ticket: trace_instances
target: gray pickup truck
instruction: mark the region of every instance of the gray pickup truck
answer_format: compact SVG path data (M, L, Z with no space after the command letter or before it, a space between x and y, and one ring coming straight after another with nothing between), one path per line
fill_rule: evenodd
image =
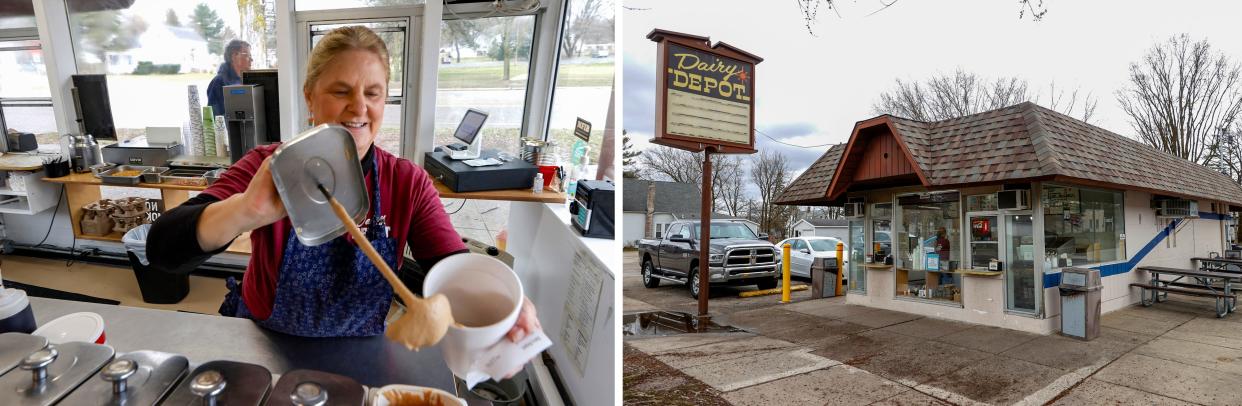
M780 269L780 257L774 245L763 239L767 236L763 234L757 235L743 223L731 222L712 222L711 227L709 251L709 282L713 285L756 285L760 289L770 289L777 286ZM639 240L637 244L641 262L644 287L657 288L661 280L689 285L691 296L697 299L700 293L699 275L700 223L696 221L680 221L670 224L664 238L656 240L648 239Z

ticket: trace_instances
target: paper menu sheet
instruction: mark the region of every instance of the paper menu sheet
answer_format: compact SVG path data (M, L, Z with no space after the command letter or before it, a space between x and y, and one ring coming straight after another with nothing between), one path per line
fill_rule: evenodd
M588 252L580 248L575 254L569 285L560 338L560 343L564 350L573 360L579 374L584 374L601 296L605 274L604 267Z

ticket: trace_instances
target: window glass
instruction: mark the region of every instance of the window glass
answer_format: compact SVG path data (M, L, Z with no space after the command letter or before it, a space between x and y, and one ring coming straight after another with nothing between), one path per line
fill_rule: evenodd
M984 211L995 211L998 209L997 198L996 194L991 194L975 195L967 196L967 212Z
M831 251L835 252L837 245L840 241L835 239L814 239L809 242L811 247L814 251L823 252L827 252Z
M872 204L871 225L871 232L873 244L872 250L872 254L877 254L883 262L882 258L891 254L892 241L891 234L891 203Z
M1000 259L999 244L997 237L999 225L995 216L972 216L970 219L970 230L969 237L971 252L970 264L969 267L976 269L982 268L986 269L992 259Z
M549 119L547 139L556 144L555 153L564 166L568 166L578 140L574 135L575 119L580 118L592 123L586 153L590 174L582 177L593 177L595 165L600 153L611 91L615 74L614 6L611 0L567 0L567 12L559 54L555 84Z
M710 233L710 239L732 238L753 239L757 239L757 237L747 225L740 223L727 223L723 224L711 224ZM700 238L701 234L701 227L698 223L693 226L693 232L696 239Z
M275 0L236 1L226 0L197 0L191 1L137 0L122 2L107 0L74 0L66 2L78 71L83 74L106 74L113 117L119 140L144 134L147 126L182 126L189 121L187 86L196 84L200 105L207 106L207 88L224 61L224 48L230 40L239 39L251 44L252 69L276 67L275 28Z
M901 219L896 248L900 261L898 265L896 295L943 301L960 302L960 276L953 271L960 269L960 228L961 219L959 198L957 192L903 196L898 199Z
M850 243L848 247L850 260L848 265L849 273L848 282L850 290L866 291L866 274L864 266L866 262L864 258L865 254L864 220L849 220L849 237Z
M489 113L480 135L483 149L517 155L520 148L531 52L534 35L534 15L445 20L441 26L441 46L436 108L434 145L439 146L459 142L452 136L468 108L474 108Z
M1042 188L1045 240L1045 260L1046 269L1074 266L1082 266L1125 259L1124 235L1123 192L1045 184Z
M407 29L405 20L380 22L340 24L323 24L311 26L311 50L325 34L339 27L355 25L365 26L375 32L384 42L389 54L389 67L390 73L388 87L388 95L385 105L383 118L379 133L376 138L375 145L394 155L401 156L402 124L404 98L402 93L404 80L404 58L406 46Z
M51 102L49 86L39 40L0 41L0 83L0 119L4 124L4 128L35 134L39 144L58 144L58 134Z
M0 29L9 29L32 28L36 28L36 20L33 9L33 2L30 0L5 0L6 6L0 7Z
M800 239L799 239L792 240L792 244L793 243L791 248L795 251L800 251L808 248L806 242Z
M361 8L377 6L385 6L418 5L425 4L425 0L296 0L294 3L297 11L340 9Z

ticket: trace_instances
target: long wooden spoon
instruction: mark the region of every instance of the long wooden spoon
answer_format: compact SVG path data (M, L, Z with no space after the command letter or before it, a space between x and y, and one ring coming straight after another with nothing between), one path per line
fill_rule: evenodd
M416 297L400 280L362 233L346 210L322 185L318 185L321 192L325 195L337 216L358 245L387 280L405 304L406 310L402 316L388 325L386 335L389 339L400 343L412 350L434 345L439 342L446 333L449 326L456 324L452 315L450 304L444 294L437 294L427 299Z

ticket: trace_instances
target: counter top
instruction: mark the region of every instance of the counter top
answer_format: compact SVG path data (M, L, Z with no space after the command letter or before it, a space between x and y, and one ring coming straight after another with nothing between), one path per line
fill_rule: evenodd
M42 324L66 314L84 311L98 313L104 319L107 342L120 353L142 350L154 350L185 355L189 360L192 368L211 360L230 360L263 365L276 376L295 369L311 369L349 376L364 385L373 387L391 384L407 384L438 388L455 394L453 378L444 361L438 346L412 352L382 336L359 338L307 338L285 335L261 328L250 320L218 316L31 297L30 301L37 323Z
M149 183L141 182L135 185L124 185L106 184L89 172L84 173L72 173L65 176L53 178L42 178L46 181L56 183L87 185L114 186L119 187L132 187L158 189L196 191L202 191L208 188L208 186L193 186L179 185L171 183Z
M881 264L866 264L865 263L864 268L869 269L886 270L891 269L895 266L893 265Z
M438 180L432 178L433 183L441 198L512 201L530 202L551 203L563 204L566 200L566 194L561 192L553 192L546 189L542 192L536 193L529 189L511 189L471 192L454 192Z

